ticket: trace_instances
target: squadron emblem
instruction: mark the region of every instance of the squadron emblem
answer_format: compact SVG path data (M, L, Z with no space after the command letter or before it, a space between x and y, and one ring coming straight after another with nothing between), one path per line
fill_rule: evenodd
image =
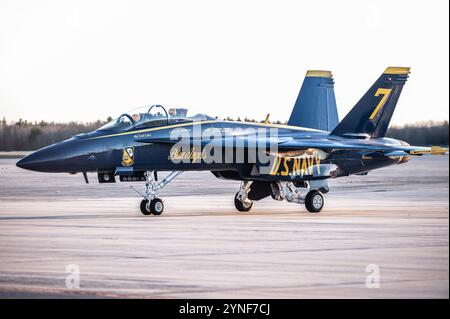
M122 160L121 164L126 167L131 166L134 164L134 147L124 147L123 149Z

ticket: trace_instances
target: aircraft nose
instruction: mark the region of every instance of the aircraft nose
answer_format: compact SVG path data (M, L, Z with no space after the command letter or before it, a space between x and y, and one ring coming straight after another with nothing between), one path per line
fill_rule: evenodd
M66 163L66 159L68 155L68 148L73 144L67 141L63 141L43 148L36 151L28 155L17 162L15 166L25 169L34 171L47 172L56 172L60 171L62 166Z
M92 150L96 150L94 145L90 145L76 139L69 139L64 141L56 143L38 150L19 160L16 164L17 167L29 170L41 172L73 172L92 171L97 169L97 161L88 161L88 155L93 153ZM99 154L97 158L101 158Z
M27 169L27 166L29 162L30 161L25 158L28 156L25 156L25 157L19 160L16 164L16 166L20 168Z
M44 149L33 152L33 153L30 154L19 160L16 164L17 167L29 170L41 171L44 167L44 171L48 163L51 162L51 158L49 152Z

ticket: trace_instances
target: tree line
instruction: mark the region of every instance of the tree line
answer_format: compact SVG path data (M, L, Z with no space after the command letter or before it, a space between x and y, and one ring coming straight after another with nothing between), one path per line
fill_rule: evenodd
M17 122L8 122L4 117L0 126L0 151L31 151L69 138L77 134L93 131L100 127L112 119L110 117L106 121L98 120L94 122L83 123L77 122L62 123L48 122L43 121L39 122L29 122L21 120ZM409 124L402 126L391 126L385 136L405 141L412 145L424 146L431 145L439 145L444 146L448 145L449 133L449 124L447 120L443 122L428 122ZM257 122L258 121L246 118L242 120L239 118L235 121ZM276 124L285 124L277 120ZM233 121L229 116L226 120Z
M412 145L423 146L428 146L432 145L441 146L449 146L449 121L438 122L434 122L430 121L429 122L425 122L413 124L407 124L403 126L391 126L388 130L385 136L405 141Z
M40 148L69 138L77 134L93 131L106 123L107 121L98 120L94 122L83 123L75 122L63 123L47 122L43 121L39 122L31 122L20 120L17 122L12 122L8 123L4 117L0 126L0 151L28 151L35 150Z

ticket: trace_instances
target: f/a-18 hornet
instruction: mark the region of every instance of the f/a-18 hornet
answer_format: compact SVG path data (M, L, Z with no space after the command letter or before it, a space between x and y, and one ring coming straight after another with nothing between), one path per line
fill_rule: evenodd
M183 171L210 171L218 178L242 181L234 199L236 209L241 212L250 211L254 202L270 196L275 200L304 204L309 212L320 212L324 204L324 194L330 190L326 181L330 178L345 177L353 174L364 175L372 170L408 161L410 156L428 154L445 154L449 151L438 146L428 147L416 147L402 141L384 137L401 92L410 72L410 67L388 67L345 117L339 123L334 93L334 82L330 71L308 71L287 125L270 124L268 117L262 123L252 122L221 121L203 114L188 116L186 108L167 108L160 105L139 108L123 114L94 132L77 135L67 140L48 146L36 151L17 162L18 167L35 171L48 172L83 173L86 182L88 182L87 172L97 172L99 183L114 183L117 176L121 182L145 181L145 191L136 190L143 198L140 208L144 215L160 215L164 208L163 202L158 196L158 192ZM171 171L163 180L158 180L158 171Z

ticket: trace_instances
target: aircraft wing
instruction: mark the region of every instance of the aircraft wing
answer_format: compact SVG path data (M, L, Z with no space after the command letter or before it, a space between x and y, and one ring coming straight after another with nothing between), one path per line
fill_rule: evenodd
M327 151L338 150L345 150L367 152L382 152L388 156L428 155L443 155L448 154L449 150L438 146L426 147L398 145L391 145L375 143L359 142L350 143L346 141L339 141L328 139L295 139L291 137L273 137L237 136L231 136L218 139L190 139L188 144L205 146L206 145L213 147L253 147L258 146L267 148L276 144L279 150L292 150L313 148ZM148 143L154 143L175 144L181 142L181 140L172 140L168 138L145 138L136 140L137 142Z

